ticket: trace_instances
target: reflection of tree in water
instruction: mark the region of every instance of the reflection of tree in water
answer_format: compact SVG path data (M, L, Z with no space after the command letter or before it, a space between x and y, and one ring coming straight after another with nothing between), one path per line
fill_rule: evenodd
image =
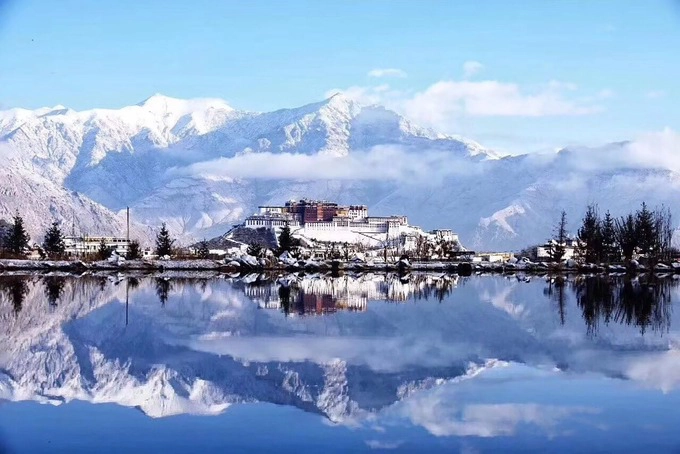
M548 283L548 287L544 290L544 294L557 303L560 318L560 322L563 326L565 322L565 305L566 301L565 286L566 281L564 276L558 276L553 279L551 278Z
M615 320L639 326L643 335L648 327L657 332L669 331L671 316L671 297L670 292L673 281L669 279L660 279L652 275L644 278L635 280L627 279L619 290L617 311L615 313Z
M13 304L15 314L18 314L21 310L25 299L28 293L28 278L24 276L0 276L0 289Z
M66 278L62 276L46 276L43 280L44 290L45 296L51 306L56 306L57 302L60 298L64 289Z
M291 290L290 286L287 286L282 284L279 286L278 293L281 307L284 313L287 315L290 313L291 299Z
M155 281L156 293L160 301L162 306L164 306L168 299L169 293L172 289L173 285L171 281L165 278L156 278Z
M285 284L281 283L278 289L279 302L282 309L286 316L292 313L303 315L307 312L303 300L304 293L294 284Z
M451 294L452 290L457 286L457 281L445 276L433 280L430 276L424 275L414 275L405 280L401 283L413 285L413 298L417 300L428 300L433 297L440 303Z
M587 276L583 277L579 277L572 283L572 287L576 296L577 305L581 309L583 317L587 327L587 331L590 336L597 332L599 321L603 320L606 325L610 322L616 303L615 297L617 285L615 278L607 276Z
M140 283L139 279L134 277L128 277L127 280L127 289L129 290L133 290L139 287Z
M668 331L671 323L671 287L673 283L672 279L659 278L653 275L648 275L635 278L627 277L593 276L580 276L573 281L572 286L575 293L577 302L587 326L587 330L590 335L596 334L599 322L603 321L607 325L611 320L621 324L638 326L643 335L649 327L656 332Z

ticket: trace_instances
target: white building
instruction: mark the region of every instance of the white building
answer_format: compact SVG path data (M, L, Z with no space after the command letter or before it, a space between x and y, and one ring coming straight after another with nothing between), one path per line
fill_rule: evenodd
M413 250L419 236L457 242L459 236L450 230L436 230L430 233L426 233L418 227L409 225L407 216L369 216L366 205L357 205L341 206L335 203L323 201L302 200L288 202L283 206L261 206L258 213L245 219L244 226L251 228L268 228L277 231L288 225L295 236L323 242L332 242L356 244L363 244L369 247L381 247L398 244L406 250Z
M549 240L546 244L536 247L535 254L537 261L547 261L551 260L551 248L558 243L554 240ZM561 260L568 260L573 258L575 254L576 244L576 240L568 239L564 245L564 249L565 253Z
M98 252L103 241L106 247L114 251L119 255L124 256L127 252L129 247L130 241L124 238L112 237L89 237L91 236L78 237L68 236L64 238L65 250L66 254L73 256L83 256L91 254L95 254Z
M435 229L430 232L430 235L436 240L451 242L459 242L458 234L454 233L451 229Z

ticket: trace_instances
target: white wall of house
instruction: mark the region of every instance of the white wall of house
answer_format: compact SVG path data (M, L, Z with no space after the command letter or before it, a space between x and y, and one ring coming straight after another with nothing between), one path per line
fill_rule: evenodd
M78 256L97 253L103 239L106 246L114 251L119 255L125 255L128 250L130 242L126 238L110 237L71 237L69 236L64 238L65 252L70 255Z
M536 248L536 256L537 260L542 261L546 261L551 259L550 248L547 244ZM568 246L565 249L565 253L562 260L568 260L573 258L576 250L572 247Z

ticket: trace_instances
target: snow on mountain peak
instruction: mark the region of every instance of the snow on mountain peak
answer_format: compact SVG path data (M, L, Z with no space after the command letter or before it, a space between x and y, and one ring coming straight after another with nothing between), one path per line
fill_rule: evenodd
M359 108L363 106L361 103L341 92L338 92L321 102L328 106L332 106L336 108Z
M115 218L113 212L130 205L137 221L152 226L165 222L179 238L218 236L267 198L273 203L293 197L318 196L337 200L338 194L327 185L324 194L316 194L322 187L319 181L297 186L293 195L285 177L271 190L258 191L252 183L228 174L218 180L203 177L201 173L174 173L169 170L200 164L215 167L217 159L235 157L247 152L293 155L327 155L341 157L368 152L376 147L388 146L403 149L417 162L425 152L478 161L495 156L477 143L416 126L398 113L378 105L364 105L343 93L338 93L322 101L295 108L259 113L235 110L222 99L206 98L185 100L156 94L137 104L117 109L91 109L77 112L60 106L33 111L20 110L0 112L0 146L6 146L11 158L0 164L0 170L15 176L12 189L0 182L0 190L11 190L18 200L17 204L0 205L0 217L8 217L25 201L40 207L30 226L32 235L40 235L54 217L68 218L70 195L59 193L59 208L51 208L47 198L55 196L28 190L39 186L24 179L28 175L36 175L42 186L78 191L100 204L90 206L92 222L88 224L88 232L113 230L98 220ZM372 189L358 189L351 202L375 203L380 199Z
M164 114L171 113L183 115L197 111L214 109L219 110L231 111L235 110L223 100L218 98L198 98L185 100L167 96L157 93L137 104L137 106L141 107L145 110L155 114Z

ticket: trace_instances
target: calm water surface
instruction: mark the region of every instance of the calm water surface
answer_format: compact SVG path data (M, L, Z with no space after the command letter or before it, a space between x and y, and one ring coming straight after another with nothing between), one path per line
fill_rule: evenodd
M516 276L381 275L230 276L192 274L75 276L1 274L0 279L0 452L372 452L378 450L397 452L678 452L680 448L680 333L672 321L680 294L679 280L664 276L628 278L620 276L559 278Z

